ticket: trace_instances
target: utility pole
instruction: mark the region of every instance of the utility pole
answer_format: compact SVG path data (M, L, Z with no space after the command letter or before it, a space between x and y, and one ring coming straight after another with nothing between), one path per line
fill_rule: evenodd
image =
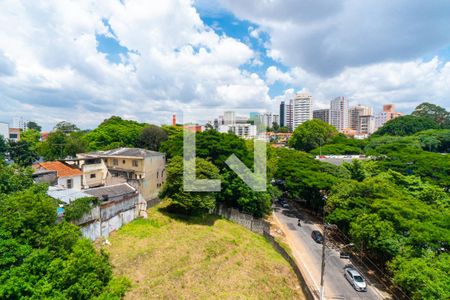
M322 249L322 256L321 271L320 290L320 300L324 300L324 276L325 268L326 250L326 242L327 238L326 237L327 226L328 225L324 224L323 236Z

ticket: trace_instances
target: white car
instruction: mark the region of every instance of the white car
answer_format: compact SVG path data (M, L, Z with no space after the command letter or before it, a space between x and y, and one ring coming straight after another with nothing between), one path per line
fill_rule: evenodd
M356 291L367 291L367 285L364 279L358 271L357 271L352 267L348 267L344 269L344 275Z

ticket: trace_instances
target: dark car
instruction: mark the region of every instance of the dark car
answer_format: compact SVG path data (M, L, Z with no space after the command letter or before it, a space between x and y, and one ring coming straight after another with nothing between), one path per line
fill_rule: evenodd
M343 251L341 251L340 254L340 258L345 259L350 259L350 253Z
M313 231L312 232L311 236L315 242L319 243L323 243L323 236L320 231L315 230Z

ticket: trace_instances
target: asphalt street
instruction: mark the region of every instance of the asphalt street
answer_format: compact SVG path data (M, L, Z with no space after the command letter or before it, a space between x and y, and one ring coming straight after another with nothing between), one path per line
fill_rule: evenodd
M297 214L288 209L283 208L277 204L274 209L274 217L281 223L283 231L285 231L287 240L293 251L294 255L298 257L303 265L299 268L303 271L306 280L312 281L312 285L316 290L316 294L318 294L320 283L321 262L322 252L322 244L316 243L312 238L310 233L314 230L318 230L322 231L318 225L308 220L305 216ZM351 264L349 260L340 258L337 250L327 248L326 255L326 264L324 280L325 290L325 299L383 299L368 282L368 292L357 292L350 284L344 276L344 269L346 265ZM296 224L299 216L302 221L300 227Z

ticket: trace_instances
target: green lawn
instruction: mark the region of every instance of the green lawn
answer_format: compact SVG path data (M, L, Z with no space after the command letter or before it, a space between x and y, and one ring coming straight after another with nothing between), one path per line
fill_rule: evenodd
M149 210L149 218L135 220L110 236L111 245L105 247L109 253L116 275L124 275L132 281L132 287L126 294L126 299L224 299L304 299L295 275L289 265L272 247L264 238L226 220L211 216L186 220L166 213L162 205Z

